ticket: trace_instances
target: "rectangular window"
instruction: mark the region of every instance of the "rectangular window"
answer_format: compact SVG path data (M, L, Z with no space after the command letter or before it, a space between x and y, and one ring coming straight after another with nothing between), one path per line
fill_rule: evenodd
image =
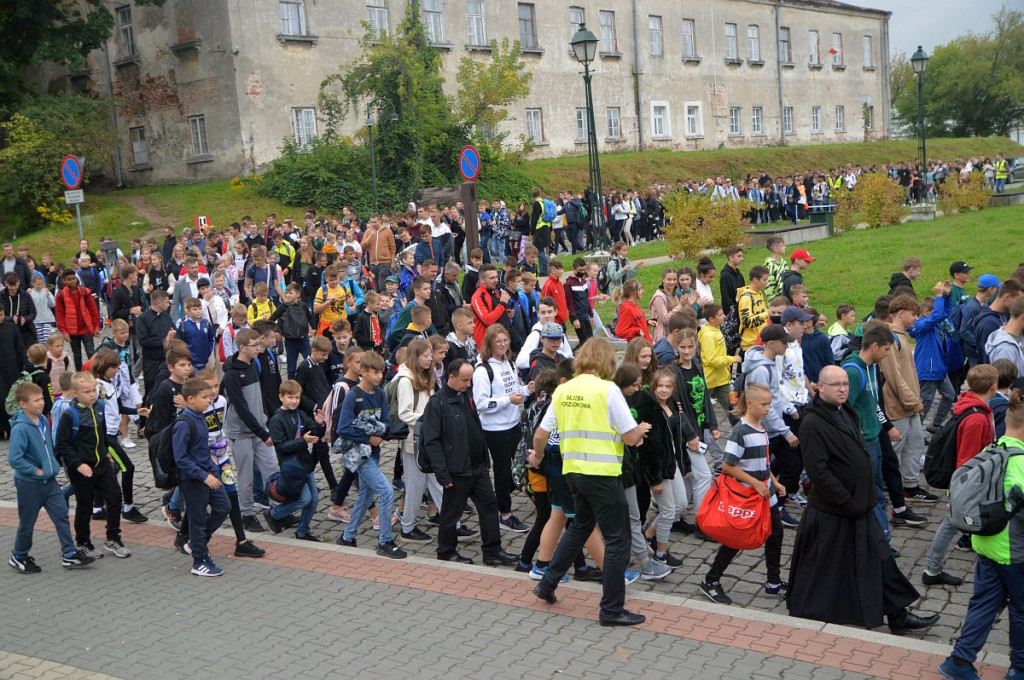
M835 131L845 131L845 123L844 106L835 106Z
M132 146L133 158L133 162L136 166L148 164L148 149L144 127L135 127L129 129Z
M763 134L763 111L761 106L752 107L752 133L756 135Z
M814 30L808 31L809 59L809 64L816 65L820 64L819 39L818 32Z
M832 55L832 61L833 65L843 65L842 41L842 37L841 33L832 33L832 47L830 51Z
M368 19L372 32L379 36L387 36L389 32L386 0L366 0L367 11Z
M292 108L292 115L293 135L296 143L301 147L307 147L316 136L316 120L314 108Z
M782 63L792 63L792 59L790 35L790 29L787 27L780 27L778 36L779 46L779 57Z
M536 49L538 45L536 33L535 9L533 4L523 3L518 3L518 14L520 41L522 48L531 49Z
M588 123L587 109L583 108L576 108L576 139L581 141L588 139Z
M441 0L423 0L423 16L428 42L435 45L444 44L443 15L441 4Z
M601 52L612 53L618 53L615 25L614 12L608 11L600 11L601 47Z
M468 41L470 45L483 46L488 44L486 36L484 18L484 4L483 0L467 0Z
M281 35L300 36L306 34L306 26L304 9L304 5L302 1L290 0L283 0L279 1L281 24Z
M132 23L131 6L126 6L117 9L117 13L119 28L121 54L126 57L134 55L136 51Z
M527 137L535 143L543 142L544 138L542 110L539 108L528 108L526 111L526 119Z
M821 106L813 106L811 113L811 124L812 132L821 132L822 128L821 125Z
M738 59L737 26L735 23L726 23L725 28L726 50L725 55L726 59Z
M872 42L872 36L866 35L862 37L863 59L863 68L874 68Z
M607 136L610 138L621 138L620 109L617 107L611 107L606 110L607 126Z
M864 123L865 129L870 130L874 130L874 109L873 105L864 105Z
M686 132L687 136L698 136L703 133L702 124L703 126L701 105L696 103L686 103Z
M652 136L657 137L669 137L671 134L670 115L668 102L651 102L651 122Z
M749 60L755 62L761 60L759 42L759 25L748 25L748 46Z
M783 107L783 129L784 133L793 133L793 107Z
M204 115L189 116L189 121L192 145L192 156L198 156L208 155L209 151L207 141L207 135Z
M695 37L695 23L693 19L683 19L683 58L696 58Z
M741 107L730 107L729 112L729 116L730 134L737 135L742 133L741 124Z
M651 15L648 20L649 30L650 54L653 56L663 56L663 50L662 17Z
M584 8L573 6L569 8L570 38L575 35L575 34L585 22L585 15Z

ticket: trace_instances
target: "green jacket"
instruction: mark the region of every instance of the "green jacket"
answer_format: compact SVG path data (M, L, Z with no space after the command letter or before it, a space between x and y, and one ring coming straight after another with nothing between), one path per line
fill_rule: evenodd
M867 445L877 442L882 426L877 413L879 386L877 365L867 366L859 354L853 354L845 360L842 366L847 373L850 384L848 402L856 411L861 422L861 428Z
M1017 513L1004 530L993 536L972 536L972 545L977 553L1003 565L1024 563L1024 513ZM1004 491L1008 497L1014 486L1024 489L1024 456L1016 456L1008 459L1004 483ZM1024 441L1008 436L1003 436L997 443L1011 449L1024 450Z

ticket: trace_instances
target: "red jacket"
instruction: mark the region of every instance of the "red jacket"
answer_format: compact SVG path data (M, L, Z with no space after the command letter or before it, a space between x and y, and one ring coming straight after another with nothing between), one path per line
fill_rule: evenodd
M55 313L57 328L67 336L86 335L93 335L100 329L100 320L97 304L90 292L78 285L74 291L66 287L62 288L56 296L55 305Z
M561 281L552 276L548 276L541 291L541 297L545 296L553 298L556 304L556 322L565 325L569 317L564 286Z
M954 415L958 417L972 407L980 408L983 413L973 413L960 422L957 432L957 459L956 464L958 468L982 451L994 441L995 433L992 411L986 402L971 392L965 392L954 405L953 410Z
M628 341L636 337L644 337L649 343L653 343L648 327L648 321L638 305L633 300L626 300L619 306L617 325L615 331L616 337Z
M472 296L471 307L474 314L474 329L473 336L477 347L482 347L485 335L488 327L503 320L507 310L505 305L500 302L498 291L490 292L482 284Z

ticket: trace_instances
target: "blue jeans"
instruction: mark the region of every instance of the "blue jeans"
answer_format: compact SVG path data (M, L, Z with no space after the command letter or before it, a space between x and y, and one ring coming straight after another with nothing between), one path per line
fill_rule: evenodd
M306 536L310 534L310 524L318 503L318 492L314 473L309 473L305 484L298 498L293 501L279 504L272 507L270 514L275 520L279 520L300 510L299 524L296 527L296 536Z
M920 381L920 395L926 416L934 400L937 391L940 396L940 401L932 418L933 426L940 426L952 408L956 395L951 382L948 377L944 377L939 381Z
M954 645L952 656L973 664L984 645L998 615L1008 600L1010 656L1011 666L1019 670L1024 669L1024 563L1006 565L1000 564L982 555L978 555L975 570L974 589L960 635Z
M1006 179L1002 178L999 178L994 180L995 189L996 193L1004 193L1005 191Z
M882 452L880 444L877 441L867 444L867 447L871 460L877 495L877 502L873 512L882 530L887 542L891 541L891 533L885 503L885 496L883 479L882 474ZM883 433L883 436L888 436Z
M490 234L481 234L480 239L480 248L482 251L485 263L490 263L492 262L489 245L491 240ZM501 262L500 260L496 263L500 267Z
M548 276L548 266L549 258L547 248L538 249L538 276Z
M505 257L504 252L507 239L502 239L491 236L487 244L491 260L495 265L500 267Z
M286 361L288 379L292 379L295 374L298 355L300 354L304 357L308 357L310 353L310 342L308 337L297 339L285 339Z
M393 540L391 525L391 520L394 499L392 487L379 468L380 458L379 454L374 454L360 466L357 473L359 484L358 495L351 513L351 519L343 535L346 540L354 540L357 533L359 525L367 512L376 495L378 501L378 514L380 526L379 543L383 544Z
M39 512L44 507L54 525L64 554L74 552L76 548L71 531L67 505L59 484L52 478L45 482L22 481L16 478L14 481L17 494L17 504L19 520L15 540L13 552L19 559L27 556L31 552L33 532Z
M228 516L231 510L231 503L223 486L211 490L203 481L192 479L182 480L180 487L185 500L189 543L194 563L198 564L209 557L208 542L214 533Z

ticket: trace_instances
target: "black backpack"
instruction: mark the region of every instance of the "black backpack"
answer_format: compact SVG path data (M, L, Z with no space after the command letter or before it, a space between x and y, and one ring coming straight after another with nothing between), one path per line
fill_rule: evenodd
M925 479L930 486L939 489L949 489L951 480L956 467L957 453L957 434L960 423L971 414L985 412L981 407L971 407L955 418L948 420L932 438L927 449L924 470Z
M188 418L179 416L169 425L148 440L148 453L154 477L154 484L158 489L167 490L175 488L178 484L176 464L174 460L172 434L174 424L180 421L188 423L190 430L189 445L195 436L196 430L195 424Z

